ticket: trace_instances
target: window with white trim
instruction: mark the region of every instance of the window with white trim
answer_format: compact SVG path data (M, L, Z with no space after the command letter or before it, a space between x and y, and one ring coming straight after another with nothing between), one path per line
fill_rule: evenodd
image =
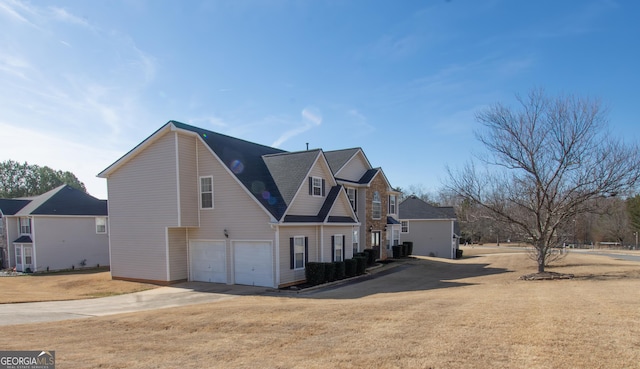
M207 176L205 177L200 177L200 205L201 209L213 209L213 180L212 176Z
M393 246L398 246L400 241L400 230L396 229L393 229L392 234L392 242Z
M381 200L380 195L378 191L373 192L372 205L372 218L375 219L381 219L382 208L381 207Z
M397 199L395 195L390 195L389 198L389 213L392 214L396 214L396 199Z
M409 233L409 222L405 220L406 221L401 221L401 233Z
M19 219L19 226L20 234L23 235L30 235L31 233L31 218L22 217L20 218Z
M356 197L357 195L357 190L354 188L347 188L347 193L351 206L354 211L357 211L357 201Z
M107 221L106 217L96 217L95 219L96 233L99 234L106 234L107 232Z
M322 196L322 178L318 177L312 177L312 195L315 196Z
M302 236L294 237L294 269L304 269L305 265L305 238Z
M344 261L343 248L343 235L334 235L333 240L334 238L334 260L332 261L337 262Z

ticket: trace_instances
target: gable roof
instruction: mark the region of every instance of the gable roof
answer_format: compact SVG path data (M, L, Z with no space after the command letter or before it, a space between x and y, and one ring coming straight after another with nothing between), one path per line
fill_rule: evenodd
M314 150L290 153L285 153L266 155L263 158L275 182L286 205L290 205L297 192L317 158L322 150L316 149Z
M263 157L267 155L285 153L285 151L203 129L175 121L168 122L177 128L196 133L203 140L262 206L270 212L276 219L280 219L286 210L287 205Z
M56 188L36 197L14 214L17 216L42 215L75 215L98 216L107 216L107 201L98 199L90 195L85 192L74 188L68 185L62 185Z
M414 196L410 196L399 204L399 218L403 220L418 219L456 219L455 213L452 207L436 207Z
M283 218L285 223L321 223L325 222L330 223L347 223L358 224L357 220L349 216L333 216L329 215L341 192L342 186L338 185L332 187L328 193L324 202L318 214L316 215L287 215Z
M21 209L27 205L32 200L24 199L0 199L0 214L7 215L14 215Z
M351 148L349 149L326 151L325 156L333 174L335 174L353 157L362 149L359 148Z

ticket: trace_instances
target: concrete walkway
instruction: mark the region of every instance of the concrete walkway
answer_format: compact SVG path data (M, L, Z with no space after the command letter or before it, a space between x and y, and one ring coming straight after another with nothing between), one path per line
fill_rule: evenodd
M23 324L84 318L175 307L226 300L245 295L260 295L266 293L267 289L263 287L258 287L191 282L187 282L168 287L163 287L135 293L93 299L28 303L0 304L0 326Z

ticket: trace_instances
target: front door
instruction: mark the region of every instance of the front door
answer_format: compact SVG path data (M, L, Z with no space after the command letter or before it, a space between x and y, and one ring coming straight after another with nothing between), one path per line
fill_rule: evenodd
M371 236L371 243L372 249L377 250L378 254L376 255L376 259L381 257L379 253L380 253L381 237L381 231L372 231Z
M33 264L33 246L19 245L15 245L16 269L17 271L28 272L33 272L34 269Z

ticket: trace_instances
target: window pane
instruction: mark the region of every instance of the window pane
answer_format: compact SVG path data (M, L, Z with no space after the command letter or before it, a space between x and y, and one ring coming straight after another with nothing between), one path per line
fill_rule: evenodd
M212 193L203 193L202 196L202 208L212 208L213 206L212 197Z
M295 258L295 267L296 269L303 268L304 266L304 253L296 253Z

